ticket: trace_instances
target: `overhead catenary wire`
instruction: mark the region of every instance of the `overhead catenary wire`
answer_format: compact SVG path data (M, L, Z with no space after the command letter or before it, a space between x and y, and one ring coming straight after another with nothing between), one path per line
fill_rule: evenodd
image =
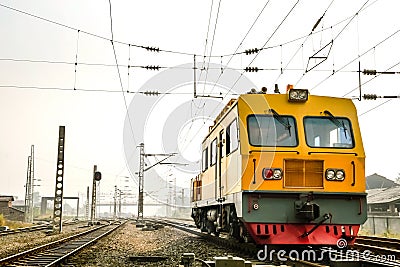
M293 11L300 1L301 0L297 0L294 5L293 5L289 11L285 16L280 23L275 29L273 32L268 38L261 48L264 49L269 42L273 37L282 25L290 15ZM242 77L244 73L244 71L243 71L236 80L223 98L225 98L227 94L231 91ZM257 52L253 59L252 59L248 65L249 68L252 63L253 63L260 53L261 52Z
M211 45L209 54L212 55L213 48L215 39L216 31L217 28L220 11L221 3L222 0L219 0L219 2L216 17L213 33ZM208 59L206 71L205 81L207 81L208 75L208 66L209 68L211 58L209 57ZM206 83L204 83L203 92L203 96L204 94Z
M109 0L109 11L110 23L111 39L111 43L113 51L115 61L118 75L118 78L123 99L125 109L126 109L128 121L130 128L130 130L135 147L137 146L135 138L132 123L132 121L129 113L129 109L126 98L122 81L120 69L118 63L115 46L114 43L113 20L112 15L112 7L111 0Z
M398 62L397 63L393 65L388 68L383 72L377 72L376 75L367 81L366 81L361 84L362 86L366 84L379 77L380 75L385 74L386 71L387 72L395 67L399 66L400 65L400 61ZM347 96L351 93L360 88L358 86L356 87L342 96L342 97L346 97Z
M203 59L202 66L200 70L200 74L199 77L201 77L204 67L206 55L208 43L208 39L209 33L211 22L212 13L214 2L214 0L212 0L211 3L209 15L208 22L206 37L205 42L203 53ZM196 58L196 55L193 56ZM193 67L196 68L196 66Z
M360 114L359 113L359 117L360 117L380 107L386 104L394 99L395 98L391 98L381 103L366 111ZM398 94L397 97L400 97L400 94Z
M283 73L287 68L293 60L298 53L303 47L304 45L307 41L309 37L310 37L321 22L325 15L332 5L335 0L332 0L329 4L328 6L323 13L316 22L310 32L299 47L292 56L287 63L285 67L282 68L280 73L276 79L274 83L275 85ZM281 59L281 63L282 65L282 61Z
M119 68L123 67L128 69L132 69L132 68L149 70L156 71L162 69L177 69L192 70L192 67L178 66L164 66L146 65L142 65L118 64ZM23 62L30 63L57 64L74 65L74 62L62 61L40 60L27 59L15 58L0 58L0 61ZM279 68L275 67L254 67L238 68L226 66L225 65L224 70L232 70L249 72L253 69L259 71L276 71L281 69ZM114 68L118 65L114 64L100 63L80 62L76 65L92 66L99 67L107 67ZM321 72L332 72L332 69L317 69L314 71ZM301 68L287 68L286 71L301 71ZM358 70L343 70L340 72L358 72ZM220 70L220 67L209 67L209 69ZM126 90L127 93L130 90Z
M237 52L240 48L247 37L257 22L267 6L269 4L270 0L268 0L264 5L263 7L250 27L235 50L234 53L230 55L230 59L228 61L225 67L222 67L222 60L223 56L221 56L221 72L220 72L218 77L211 90L209 95L213 95L212 94L216 85L220 79L225 69L227 69L232 59L237 53ZM184 143L187 139L187 137L192 128L193 124L193 119L192 121L189 130L188 130L184 139ZM187 147L188 143L185 143L184 144L184 149L188 148ZM198 112L196 111L194 117L198 116ZM205 102L203 102L202 109L202 111L205 105ZM211 58L212 54L210 54Z
M93 89L83 88L63 87L48 87L31 85L23 86L25 85L7 84L0 84L0 88L26 89L36 90L49 91L81 92L96 93L110 93L121 94L121 90L116 88L115 90L105 89ZM141 94L150 96L157 95L192 95L192 92L160 92L156 90L136 91L128 91L123 92L132 95ZM234 93L229 95L236 96L240 94ZM214 95L218 97L219 93L216 93Z
M62 23L58 22L54 20L33 14L19 9L5 5L0 3L0 7L2 7L24 15L56 25L67 29L75 31L79 31L81 34L85 34L99 39L107 41L112 41L108 38L98 34L87 31ZM155 47L148 46L130 43L122 41L116 40L112 40L116 43L143 49L154 52L161 52L177 54L185 55L190 56L200 56L199 54L191 52L180 51L174 50L162 49ZM271 49L289 44L305 38L307 35L301 36L282 43L260 49L257 50L261 51L267 49ZM212 55L209 57L218 57L218 58L238 55L246 53L245 51L237 52L233 53L220 55ZM348 17L328 27L335 27L352 18ZM327 27L326 29L322 29L313 33L316 34L329 29ZM361 11L363 11L367 8L373 4L370 4ZM379 0L375 0L375 2Z
M371 0L367 0L358 10L351 18L347 23L333 38L330 43L331 43L331 48L333 47L336 40L344 31L350 24L354 19L354 18L358 17L359 14L368 3ZM295 84L296 85L301 81L307 72L304 72ZM358 58L360 57L359 52L358 50ZM338 71L336 71L331 74L333 75Z
M237 52L243 44L249 34L261 16L265 9L268 5L270 1L271 0L268 0L264 5L260 12L259 12L257 16L243 38L242 39L239 44L236 48L233 54L231 54L229 59L225 66L221 71L217 79L214 84L213 88L212 89L211 91L212 93L216 85L220 79L224 72L224 69L228 68L229 65L234 56L237 55ZM221 55L221 61L222 59L223 55L222 57ZM222 67L222 62L221 64L221 69ZM211 54L210 55L211 57Z
M266 46L272 38L289 16L295 8L299 2L301 0L297 0L295 4L293 5L289 11L285 16L280 23L269 37L262 47L262 48L266 47ZM240 75L233 85L227 91L223 97L224 100L228 94L229 95L234 87L241 78L244 75L242 74L246 71L242 71ZM248 66L249 67L254 61L257 57L259 55L260 51L258 51ZM192 140L199 133L201 129L199 129L191 139ZM210 114L212 114L215 112L219 105L217 105ZM216 83L215 81L213 89L216 85ZM220 105L222 102L221 100Z
M400 32L400 29L399 29L394 32L380 41L376 44L362 53L345 64L334 72L330 74L330 75L326 77L310 89L310 91L312 91L328 80L330 78L339 72L341 72L341 71L352 63L354 62L376 48L376 47L381 45L396 35Z
M80 30L78 30L77 33L76 51L75 56L75 62L74 66L75 64L74 71L74 89L76 88L77 74L78 57L79 45L79 36Z
M158 52L162 52L175 54L188 55L193 56L193 53L189 53L187 52L162 49L155 47L129 43L121 41L110 39L101 35L90 32L80 29L74 28L76 27L71 26L40 16L15 8L5 5L0 3L0 7L2 7L34 18L37 19L53 24L63 27L70 30L77 31L79 30L80 32L81 33L94 37L107 41L111 41L115 43L126 45L130 45L133 47L144 49L148 51Z

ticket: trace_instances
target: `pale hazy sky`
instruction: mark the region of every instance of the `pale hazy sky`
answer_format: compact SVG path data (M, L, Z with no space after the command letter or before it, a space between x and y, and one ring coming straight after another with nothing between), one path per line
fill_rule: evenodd
M285 16L297 1L282 0L230 1L225 0L191 1L111 1L114 39L123 43L116 43L115 47L120 68L122 86L125 91L158 90L158 88L142 88L148 81L154 79L158 72L141 68L130 68L129 84L126 64L138 66L155 65L170 67L193 62L193 55L216 55L210 60L206 57L206 63L223 64L235 69L245 69L254 58L251 66L270 70L243 74L258 87L266 86L271 89L276 82L283 89L289 82L299 88L310 88L312 94L350 97L357 96L358 92L352 90L358 87L358 55L363 55L360 59L362 69L400 71L400 23L399 17L400 2L393 0L360 1L330 0L300 0L283 24L275 31ZM24 195L27 161L31 144L35 144L35 176L40 180L38 189L43 196L53 196L56 167L58 125L66 125L65 184L65 195L84 194L91 181L92 168L95 163L103 173L102 192L111 192L114 185L127 186L123 176L130 175L126 165L125 152L132 150L133 165L137 165L137 149L124 147L123 134L126 110L116 66L101 66L92 64L116 64L111 43L109 1L0 0L0 194ZM400 167L397 163L400 149L398 116L400 100L395 99L384 104L384 100L353 102L357 105L367 159L366 175L377 173L394 180L400 171ZM207 130L212 111L193 105L187 115L187 121L182 123L177 140L177 152L184 158L197 164L199 142ZM180 86L188 94L184 100L178 95L169 99L167 106L159 95L159 106L153 107L151 116L142 111L131 115L132 125L141 120L147 121L145 145L154 150L146 153L174 152L152 147L153 137L150 129L159 127L154 111L165 117L185 101L191 101L192 85ZM382 75L363 85L363 93L375 93L379 95L400 95L400 75ZM330 42L335 37L328 59L301 79L309 57ZM255 55L223 56L253 48L264 47L274 47L263 50L254 60ZM134 45L155 47L180 53L150 52ZM327 8L325 15L312 36L288 43L297 38L307 36ZM227 92L222 89L215 90L199 85L200 91ZM160 175L171 175L171 170L161 168L156 172ZM127 106L137 95L126 93ZM205 123L191 122L194 115L202 118ZM177 182L189 185L189 175ZM260 17L245 39L246 34L260 13ZM363 76L361 82L366 82L375 76ZM161 149L167 145L156 139ZM251 88L242 88L233 91L244 92ZM341 71L324 81L334 71ZM279 68L286 66L282 76ZM99 92L95 90L108 90L117 92ZM60 23L69 27L64 27L48 21ZM74 87L88 91L73 91ZM25 13L49 20L38 19ZM134 140L136 145L144 140ZM209 26L210 9L213 4ZM358 16L353 16L363 7ZM227 95L224 102L233 96ZM383 105L369 112L379 104ZM205 47L208 28L208 41ZM76 57L78 64L75 71Z

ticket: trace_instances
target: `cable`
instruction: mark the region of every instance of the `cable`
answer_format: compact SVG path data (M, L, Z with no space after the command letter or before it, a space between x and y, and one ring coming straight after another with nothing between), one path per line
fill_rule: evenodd
M137 68L149 70L170 69L177 69L192 70L192 67L172 66L158 66L146 65L148 66L140 65L132 65L118 64L119 67L124 67L128 69L133 68ZM74 65L74 62L61 61L39 60L26 59L6 58L0 58L0 61L23 62L32 63L57 64ZM103 67L114 67L118 66L116 64L94 63L85 62L81 62L76 65L94 66ZM253 72L248 70L254 69L252 68L237 68L225 66L223 70L231 70ZM254 70L261 71L275 71L280 70L280 68L264 67L261 68L255 67ZM300 71L303 69L297 68L287 68L286 71ZM333 70L327 69L318 69L314 71L321 72L330 72ZM209 67L209 69L220 70L220 67ZM358 70L348 71L341 71L343 72L358 72ZM130 92L128 89L124 92Z
M340 31L332 40L330 43L331 43L331 48L333 47L334 43L334 42L344 31L353 20L354 18L358 16L359 12L360 13L370 0L367 0L361 7L352 17L347 23ZM307 72L306 72L302 74L302 75L299 79L295 84L298 84L303 78ZM332 75L333 76L337 71L335 72L333 72ZM318 64L318 65L322 63L322 62ZM358 56L359 58L359 55Z
M76 84L77 72L78 59L79 43L79 35L80 31L78 30L77 34L76 51L75 58L74 77L74 89L76 88Z
M109 67L125 67L129 69L130 68L141 68L149 70L153 70L166 69L168 68L173 69L194 69L192 68L176 66L172 66L140 65L133 65L117 64L119 65L114 64L96 63L80 62L80 63L64 61L60 61L40 60L25 59L7 58L0 58L0 61L9 61L18 62L39 63L57 64L76 65L96 66Z
M267 40L264 44L262 48L265 48L268 43L278 30L283 23L284 23L287 18L298 4L300 0L297 0L297 1L283 19L280 23L275 29L274 31ZM239 77L231 87L226 93L223 97L223 99L225 99L227 95L231 93L232 90L237 83L241 78L243 76L244 70L240 75ZM258 56L260 51L259 50L253 59L250 63L249 66L252 64L257 57ZM201 129L199 129L196 133L191 139L192 140L199 133ZM219 105L218 104L210 114L212 114L215 112ZM214 87L215 89L216 83L215 81L213 89ZM223 101L219 102L222 103L222 102Z
M380 104L379 104L376 106L360 114L359 117L360 117L378 108L379 107L380 107L385 104L393 100L393 98L389 99ZM398 95L399 97L400 95L400 94Z
M221 3L222 0L219 0L219 2L217 12L214 28L212 39L212 41L210 51L210 56L212 55L213 46L214 44L216 31L218 23L219 16ZM206 72L205 81L203 89L203 96L204 94L205 88L208 76L208 69L210 64L211 56L210 58L209 56L208 60Z
M108 41L112 41L115 43L126 45L130 45L134 47L139 48L145 49L149 51L158 52L172 53L175 54L188 55L193 56L193 53L182 52L180 51L166 50L152 47L135 44L130 44L125 42L114 40L110 40L110 39L100 35L78 29L74 27L65 24L49 19L36 15L32 14L28 12L11 7L0 3L0 7L1 7L32 17L43 21L63 27L74 31L78 31L79 30L80 32L88 35L94 37L104 40Z
M206 53L208 43L208 39L209 31L211 23L211 19L213 7L214 0L212 0L210 9L208 22L207 31L205 42L203 54L203 64L200 70L200 72L199 79L201 76L204 68ZM193 67L196 68L196 66Z
M256 18L253 22L249 29L237 47L234 52L230 57L230 58L226 64L226 67L222 69L211 91L211 93L212 93L216 85L220 79L225 69L227 69L229 64L234 56L237 55L237 52L242 45L245 40L262 14L267 6L269 4L270 0L268 0L265 4L262 9L259 13ZM211 54L210 55L211 57ZM222 67L222 64L221 65Z
M361 84L362 85L364 85L370 82L378 77L383 74L385 73L379 73L377 74L373 77L367 81ZM347 93L342 96L343 97L347 96L348 95L354 91L360 88L359 87L358 85L357 87L356 87ZM398 62L387 69L384 71L386 72L391 69L399 65L400 65L400 61Z
M269 42L272 38L289 16L295 8L299 2L301 0L297 0L296 2L289 11L280 23L275 29L274 31L269 37L262 47L261 50L264 49ZM238 78L228 91L227 94L223 97L224 99L229 92L234 88L237 83L241 78L243 76L244 72L242 72ZM251 61L248 65L249 68L252 63L253 63L260 53L261 52L257 52L253 59Z
M136 140L135 140L133 128L129 112L129 110L126 99L122 81L120 70L118 65L118 61L115 48L114 41L113 23L112 14L112 7L111 0L109 0L109 10L110 22L111 38L111 42L113 50L115 62L117 66L117 69L119 81L122 93L124 103L127 114L128 121L129 123L133 141L136 148Z
M63 91L67 91L96 92L113 93L117 93L121 94L121 90L93 89L78 88L74 89L75 88L55 87L46 87L36 86L30 85L32 86L27 86L8 84L2 84L4 85L0 85L0 88L5 88L24 89L45 90ZM192 93L190 92L168 92L148 91L124 91L124 93L133 94L142 94L151 96L158 95L192 95ZM233 93L229 95L236 96L240 94L234 93ZM215 94L216 97L219 94Z
M365 52L351 60L340 68L325 78L316 85L309 90L312 91L334 75L339 72L346 67L358 59L362 57L369 52L385 42L400 32L400 29L399 29L393 33L379 42L371 48L365 51Z
M296 51L292 56L284 68L283 68L278 76L275 81L274 83L275 85L283 73L287 68L297 54L303 47L303 46L311 35L312 35L314 31L317 27L324 17L326 13L329 9L335 0L332 0L322 15L317 21L310 32L299 47Z

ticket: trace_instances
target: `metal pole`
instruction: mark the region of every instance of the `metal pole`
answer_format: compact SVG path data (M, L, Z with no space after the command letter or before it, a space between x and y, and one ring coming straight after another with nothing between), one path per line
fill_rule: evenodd
M119 204L118 211L119 217L121 217L122 205L122 193L120 189L119 194Z
M62 232L62 222L63 190L63 186L64 164L64 160L65 138L65 126L59 126L59 139L58 144L57 167L56 177L55 194L54 200L53 219L53 230L55 231Z
M138 198L138 214L137 221L142 222L143 222L143 197L144 177L144 143L142 143L139 145L140 151L140 156L139 169L139 173Z
M89 219L89 204L90 198L89 200L90 192L89 186L87 186L86 204L86 208L85 212L86 212L85 216L85 220L88 221Z
M196 55L194 55L194 67L193 65L194 72L193 76L194 82L193 87L194 85L194 98L197 98L196 85L196 69L197 71L196 64Z
M30 216L29 220L32 224L33 220L34 206L34 198L33 200L34 194L34 145L31 145L31 160L30 165L31 163L30 172L30 205Z
M94 165L93 174L92 194L91 211L91 216L90 221L93 225L93 223L96 218L96 185L95 174L97 170L97 165Z
M31 156L28 156L27 173L25 189L25 203L24 208L25 214L25 221L28 222L29 220L29 213L30 203L29 199L30 193L29 195L30 187L30 176L31 160Z
M181 204L183 208L184 206L184 189L183 187L181 191L183 191L181 193L182 201Z
M116 218L117 202L116 204L117 200L117 187L115 184L114 199L114 218Z
M78 193L77 206L77 210L76 219L80 218L79 217L79 207L80 197Z

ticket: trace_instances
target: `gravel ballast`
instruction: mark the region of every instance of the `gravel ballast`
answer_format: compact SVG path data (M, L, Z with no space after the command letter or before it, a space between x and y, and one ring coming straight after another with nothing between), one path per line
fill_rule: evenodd
M173 228L167 227L152 231L143 231L131 222L128 222L117 230L98 242L92 246L85 249L69 259L63 266L162 266L179 266L180 260L183 253L195 253L196 257L205 260L211 260L216 256L224 256L235 253L224 248L218 247L205 241L198 237ZM139 260L134 260L142 256L158 256L165 259L155 262L143 262Z

